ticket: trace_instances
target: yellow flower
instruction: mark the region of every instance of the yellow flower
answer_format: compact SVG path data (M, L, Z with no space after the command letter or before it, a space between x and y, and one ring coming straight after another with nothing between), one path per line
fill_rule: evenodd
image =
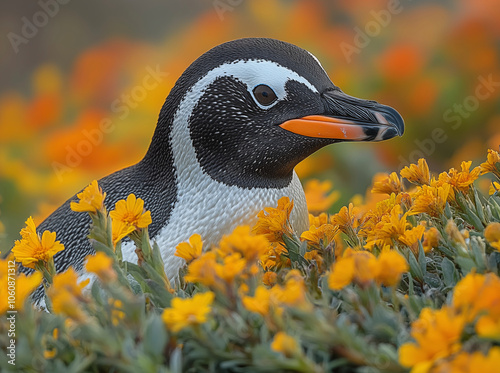
M172 300L170 308L165 308L162 314L162 318L168 329L175 333L189 326L202 324L206 322L211 311L211 307L215 296L213 292L197 293L191 298L185 299L179 298L175 298Z
M353 257L340 257L334 265L331 273L328 278L328 284L330 289L335 290L340 290L349 285L353 281L355 274L356 270L355 261Z
M459 245L464 249L468 248L467 247L464 236L463 235L459 230L456 224L453 219L450 219L447 223L445 227L445 231L449 237L452 242Z
M451 168L448 173L444 172L439 175L439 182L443 184L449 184L459 191L466 192L473 183L479 176L481 171L480 167L476 167L470 171L471 161L463 161L461 164L461 170L459 173L455 168Z
M247 261L252 262L257 261L259 257L265 254L269 249L269 242L264 235L258 235L252 234L249 226L239 226L229 235L224 235L219 243L219 253L224 256L234 253L240 253Z
M286 282L284 287L277 285L270 289L271 295L271 299L277 304L300 309L304 311L308 311L312 309L312 305L308 300L306 296L307 291L303 278L298 270L291 270L287 275Z
M184 279L188 282L195 283L200 283L207 286L211 286L215 285L217 281L216 268L216 254L213 252L207 252L196 259L189 264L188 268L188 272Z
M405 258L397 252L386 247L382 251L378 258L368 251L357 251L350 249L346 250L343 257L339 258L334 265L328 280L329 287L333 290L340 290L351 283L356 283L361 286L365 286L372 281L385 286L396 286L400 279L402 274L408 271L408 265Z
M409 230L406 230L403 234L398 237L398 241L408 246L414 253L418 253L418 243L421 239L424 233L425 229L425 227L421 225L419 225Z
M135 227L123 221L119 220L113 220L112 223L112 236L113 244L115 245L124 238L134 231L135 231Z
M288 253L288 250L283 246L279 244L274 244L269 247L266 253L261 256L260 260L262 267L266 270L273 268L289 267L291 263L290 259L284 256Z
M151 217L150 211L144 212L144 202L141 198L136 198L134 194L130 194L127 198L127 200L122 200L118 201L115 205L115 210L111 211L109 215L112 217L113 222L120 221L125 223L136 228L146 228L152 222Z
M465 352L461 352L453 356L451 360L439 360L436 365L432 367L432 373L446 373L450 372L457 373L479 372L484 373L496 373L500 364L500 347L495 346L490 348L486 356L481 351L477 351L470 354Z
M292 337L284 332L280 331L275 336L271 344L271 350L281 353L287 357L292 357L300 353L300 347L295 338Z
M328 279L328 283L331 290L340 290L354 281L361 286L365 286L377 277L377 265L375 256L369 252L364 250L356 251L352 249L347 249L342 257L338 258Z
M237 276L241 274L245 268L247 264L246 260L238 253L234 253L223 258L223 264L217 263L215 265L215 272L218 278L229 284L233 282Z
M462 313L458 313L446 306L439 310L433 310L429 308L423 308L418 319L412 323L411 330L411 335L416 343L405 343L399 349L399 361L401 365L408 368L412 367L416 371L426 372L434 362L439 359L448 357L460 349L460 339L464 328L466 324L466 320Z
M98 211L104 211L104 205L103 203L107 193L103 193L96 180L93 180L91 184L85 188L82 192L77 194L79 201L77 202L71 202L70 206L72 211L79 212L88 212L95 213Z
M454 289L453 302L453 307L460 311L466 316L468 321L473 321L479 315L489 315L497 319L500 318L500 278L491 272L485 275L470 273L458 282Z
M56 241L56 233L54 232L44 231L41 238L37 233L33 219L29 217L26 222L26 227L21 230L22 239L15 242L15 245L12 251L17 261L22 263L26 267L34 269L37 262L42 261L47 262L58 252L64 250L64 246L58 241Z
M15 310L19 311L23 310L26 300L33 291L41 284L43 276L40 272L34 272L32 275L28 276L24 274L15 275L16 267L14 266L9 266L9 262L14 261L11 254L7 259L0 259L0 315L4 314L10 307L8 302L9 294L9 278L15 277L15 302L14 304Z
M115 280L118 277L112 266L114 261L109 256L102 252L98 252L94 255L88 255L86 258L86 263L85 267L87 271L94 273L98 276L101 281L106 282Z
M320 271L321 273L324 269L323 266L324 260L323 262L323 258L318 250L312 250L310 251L305 253L304 255L304 259L311 261L316 261L318 268Z
M430 185L430 174L428 166L426 161L423 157L418 160L418 165L412 164L408 167L404 167L400 172L401 176L411 182L418 185Z
M265 286L259 285L256 289L253 297L249 296L244 296L242 299L242 304L247 310L251 312L258 313L263 316L265 316L269 313L271 304L271 292Z
M499 191L500 191L500 183L494 182L492 182L489 188L489 194L490 196L494 194Z
M432 227L425 231L424 234L423 248L425 253L429 252L432 249L437 247L441 238L441 236L439 232L436 227Z
M322 225L327 224L329 223L328 214L324 212L323 212L316 216L309 214L309 220L310 226L319 227Z
M51 359L55 357L57 353L57 349L55 348L53 348L49 350L44 350L43 355L44 358L47 359Z
M330 194L333 185L329 180L321 182L316 179L312 179L307 182L304 189L308 210L312 212L319 212L327 210L334 203L339 199L340 193L337 191L332 191Z
M392 250L383 250L377 259L377 272L376 281L380 283L385 286L394 286L398 284L403 273L407 272L409 268L405 258L400 254L396 251Z
M410 211L411 215L422 213L426 213L433 217L439 217L444 211L451 189L451 184L444 184L441 186L431 186L423 185L421 189L417 191L414 197L414 204Z
M319 227L311 226L309 230L302 233L301 239L309 241L309 243L319 247L321 242L325 248L327 246L334 241L334 236L338 233L339 229L338 227L330 224L324 224Z
M89 279L78 283L78 275L71 266L67 271L58 274L54 276L52 286L48 289L47 294L50 298L52 302L52 308L54 313L64 315L78 322L85 322L87 319L86 313L82 310L80 302L84 300L82 293L82 289L89 283Z
M360 208L355 207L351 202L348 207L344 206L339 210L339 212L332 217L332 222L334 225L338 225L340 230L345 233L348 234L354 229L359 226L359 221L358 216L360 212Z
M492 317L491 315L484 315L479 318L475 326L477 334L482 337L500 340L500 318L496 317Z
M404 239L407 228L411 226L407 221L408 212L402 214L402 209L400 205L395 205L389 214L384 215L379 223L377 223L374 229L367 233L367 242L365 246L366 248L371 249L376 245L381 247L392 244L392 240Z
M371 193L375 193L386 194L390 195L393 193L397 194L401 193L403 189L401 181L397 174L393 171L390 175L383 173L375 175L372 190L371 188Z
M119 325L121 321L126 317L125 313L123 310L123 303L122 301L117 299L109 298L108 303L111 307L111 320L113 325L115 326Z
M293 233L290 225L289 218L291 212L293 208L293 201L291 201L286 196L279 199L277 208L268 207L258 213L258 221L252 231L257 234L263 234L271 242L281 242L283 235L290 235Z
M182 258L188 263L192 262L193 260L198 258L202 254L202 250L203 244L200 234L193 234L189 239L189 243L185 242L179 243L176 247L176 251L174 255Z
M484 236L491 246L500 251L500 223L496 222L493 222L488 224L484 231Z
M263 274L262 281L265 285L271 287L275 285L277 281L277 273L272 271L268 271Z
M470 359L469 364L469 368L468 372L494 373L498 372L498 368L500 365L500 347L495 346L490 348L486 356L479 351L472 353Z
M488 149L487 161L483 163L479 166L480 168L481 175L491 172L500 178L500 155L498 152L491 149Z
M86 287L91 279L88 279L78 282L78 275L72 267L64 272L56 274L53 278L53 284L49 289L49 293L55 293L61 291L66 291L75 296L76 297L82 297L82 289Z

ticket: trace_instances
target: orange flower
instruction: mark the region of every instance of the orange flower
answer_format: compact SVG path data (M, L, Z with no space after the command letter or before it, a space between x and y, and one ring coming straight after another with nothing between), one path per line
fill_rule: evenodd
M406 231L401 235L398 237L398 241L408 246L415 253L419 252L418 251L418 243L421 239L424 233L425 229L425 227L421 225L418 225L418 226Z
M284 255L288 254L288 250L282 245L278 244L275 244L270 246L266 253L263 254L260 258L261 266L266 270L273 268L280 268L284 266L286 267L290 266L290 259L285 257Z
M351 202L348 207L344 206L339 210L339 212L332 217L332 222L334 225L338 225L340 230L347 234L351 231L359 226L359 222L358 215L360 212L360 208L355 207Z
M500 178L500 154L492 149L488 149L487 161L483 163L479 166L481 175L485 174L490 172L494 174L499 178Z
M206 292L204 293L197 293L191 298L184 299L175 297L172 301L170 308L165 308L162 315L163 320L168 329L175 333L189 326L202 324L206 322L211 311L211 307L216 294L212 292Z
M56 233L54 232L44 231L42 237L37 234L35 225L32 217L29 217L26 222L26 227L21 230L22 239L16 241L12 253L14 254L16 261L21 262L23 266L35 269L35 264L40 261L47 262L58 252L64 250L64 246L58 241L56 241Z
M272 271L268 271L264 273L262 277L262 282L267 286L271 287L275 285L277 281L277 273Z
M398 194L403 191L403 187L400 179L396 173L393 172L389 175L384 173L375 175L372 190L371 188L371 193L375 193L386 194L390 195L393 193Z
M408 212L402 215L402 209L400 205L395 205L389 214L384 215L379 223L377 223L374 229L368 233L365 247L371 249L376 245L380 247L387 245L392 244L392 240L398 240L402 238L404 240L406 230L411 226L407 221Z
M203 243L200 234L193 234L189 239L189 243L185 242L179 243L176 247L176 251L173 255L183 258L188 264L199 257L202 253Z
M215 285L217 281L215 268L216 266L216 254L213 252L207 252L196 259L189 264L188 269L188 273L185 277L185 281L194 283L198 282L207 286L211 286Z
M235 253L239 253L243 257L249 262L254 262L256 261L269 250L269 242L264 235L258 235L252 234L250 227L245 225L245 226L237 226L231 234L223 236L219 243L219 249L218 251L219 255L224 256Z
M77 194L79 201L77 202L71 202L70 206L72 211L81 212L88 212L95 213L104 209L104 205L103 203L107 193L103 193L96 180L93 180L91 184L85 188L82 192Z
M330 192L332 188L332 183L329 181L325 181L321 182L316 179L312 179L307 182L304 189L308 210L312 212L319 212L327 210L334 203L339 199L340 194L338 191L334 191Z
M401 176L411 182L418 185L430 185L430 174L428 166L426 161L423 157L418 160L418 165L412 164L408 167L404 167L400 172Z
M255 291L254 297L248 296L244 296L242 299L242 304L247 310L251 312L258 313L263 316L267 316L269 314L271 305L271 293L268 289L263 286L258 286Z
M400 254L396 250L383 250L377 259L377 270L376 281L381 284L385 286L394 286L398 284L403 273L407 272L409 268L406 259Z
M443 183L449 184L459 191L466 192L473 183L479 176L481 171L481 167L476 167L470 171L471 161L463 161L461 164L461 170L459 173L455 168L451 168L448 173L444 172L439 175L439 181L442 185Z
M146 228L152 222L151 217L150 211L144 212L144 202L141 198L136 198L134 194L130 194L127 198L127 200L119 200L115 205L115 210L111 211L109 214L113 221L120 221L136 228Z
M415 343L406 343L401 346L399 350L399 361L401 365L408 368L412 367L416 371L426 372L434 362L441 358L447 357L460 350L460 339L464 328L466 324L466 320L463 314L457 313L452 309L446 306L439 310L433 310L429 308L424 308L421 312L418 320L412 322L411 335L415 339Z
M319 227L311 226L309 230L302 233L301 239L309 241L309 243L316 246L320 246L321 242L325 248L327 246L334 241L335 235L339 232L339 228L333 225L329 224L324 224Z
M109 256L102 252L98 252L94 255L88 255L86 258L86 263L85 267L87 271L94 273L98 276L101 281L106 282L115 280L118 277L112 266L113 264L113 259L109 257Z
M357 283L361 286L365 286L370 282L374 280L377 275L376 268L376 258L372 253L363 250L357 251L351 249L347 249L342 257L338 258L336 262L333 266L333 270L329 276L328 283L331 290L340 290L353 282Z
M431 249L436 248L439 244L439 243L441 236L439 232L435 227L431 227L430 229L424 232L424 236L423 247L425 253L429 252Z
M421 213L426 213L433 217L439 217L444 211L448 197L451 191L451 184L444 184L441 186L431 186L423 185L421 189L415 193L413 206L410 210L410 214L413 215Z
M282 242L282 235L291 235L293 234L289 219L290 214L293 208L293 201L291 201L286 196L279 199L277 208L268 207L258 213L258 221L252 231L257 234L263 234L271 242Z
M500 251L500 223L496 222L495 222L488 224L488 225L484 231L484 236L491 246Z
M328 214L324 212L317 216L317 217L311 214L309 214L309 220L310 226L319 227L324 224L326 224L329 222L328 215Z
M112 236L113 244L115 245L120 241L131 233L135 230L135 227L125 222L120 220L115 220L117 221L112 221Z
M491 182L489 189L489 194L490 196L500 191L500 183L494 182L495 181Z
M274 351L279 352L283 354L288 357L292 357L300 353L300 347L298 343L295 339L284 332L280 331L275 336L271 344L271 349Z
M52 306L54 313L64 315L78 322L84 322L87 320L87 316L81 307L80 301L84 299L82 295L82 289L89 283L89 279L78 283L78 275L71 266L67 271L58 274L54 276L52 286L47 290L47 294L50 298L52 302Z

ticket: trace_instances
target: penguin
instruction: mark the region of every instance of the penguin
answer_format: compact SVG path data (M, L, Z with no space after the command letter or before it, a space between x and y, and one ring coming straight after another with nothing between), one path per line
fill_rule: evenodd
M245 38L227 42L210 49L193 62L178 79L162 106L149 148L141 161L98 180L99 185L106 194L105 205L109 212L117 202L132 193L144 200L144 207L151 212L152 222L149 227L150 238L159 245L167 276L174 280L185 260L174 256L176 245L187 240L194 233L200 234L206 247L217 244L223 235L229 233L238 225L255 223L258 212L266 207L276 205L279 198L287 195L295 204L290 218L292 226L298 234L309 228L307 207L303 189L293 168L301 161L324 146L343 141L380 141L403 135L404 121L395 109L370 100L359 99L349 95L333 84L318 59L308 51L286 42L268 38ZM70 203L77 200L76 193L57 209L38 226L37 231L53 231L66 248L54 256L56 271L63 272L71 266L84 275L84 257L95 252L87 238L91 221L88 215L70 210ZM133 241L125 240L122 244L123 260L137 263ZM36 305L43 303L43 288L39 287L31 297ZM21 273L33 271L20 265Z

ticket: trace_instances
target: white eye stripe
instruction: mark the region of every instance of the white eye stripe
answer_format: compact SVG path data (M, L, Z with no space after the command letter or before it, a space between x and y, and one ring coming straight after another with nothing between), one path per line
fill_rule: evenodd
M269 109L286 97L285 85L290 79L304 84L315 93L319 91L306 79L295 72L274 62L266 60L238 60L231 63L226 63L215 68L210 71L193 85L193 86L186 94L183 101L193 101L197 102L209 85L213 83L217 78L225 76L231 76L245 84L249 93L253 97L253 90L257 85L264 84L272 88L278 98L272 105L264 106L255 101L258 106L263 109Z

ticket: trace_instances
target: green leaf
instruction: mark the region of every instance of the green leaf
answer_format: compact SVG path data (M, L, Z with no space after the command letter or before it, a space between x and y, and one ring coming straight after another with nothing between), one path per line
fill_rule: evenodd
M414 278L415 277L419 282L423 282L424 276L424 275L420 266L412 251L410 250L408 251L409 255L408 259L410 267L410 272Z
M443 280L445 284L448 287L454 287L458 279L458 274L456 270L455 266L447 257L443 258L441 264L441 268L443 276Z
M156 360L161 362L163 354L167 341L167 333L165 327L161 318L159 315L152 315L147 321L145 327L143 345L145 352L150 355Z

